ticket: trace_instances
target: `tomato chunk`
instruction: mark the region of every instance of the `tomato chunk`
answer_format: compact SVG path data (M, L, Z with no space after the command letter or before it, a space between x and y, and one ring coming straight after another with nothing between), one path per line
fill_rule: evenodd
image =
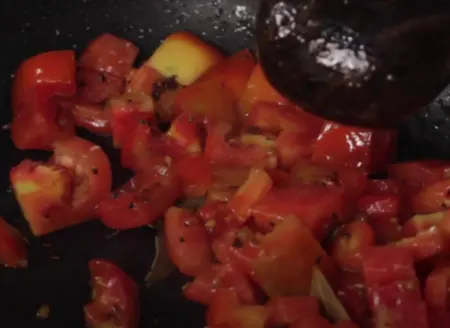
M27 256L27 249L23 238L19 231L7 223L4 219L0 217L0 263L10 267L17 268L22 268L27 267L28 263Z
M426 279L425 286L424 296L426 301L428 305L436 309L439 309L447 311L449 310L449 288L448 290L450 275L450 266L438 266L430 273Z
M116 97L123 93L125 88L125 80L108 73L98 71L86 68L80 68L77 73L77 82L78 88L77 93L77 97L79 101L90 104L101 104L113 97Z
M108 134L111 132L110 121L110 116L108 112L102 106L98 105L85 104L77 102L68 105L71 110L74 119L77 126L85 128L90 131L94 133L101 134Z
M15 74L12 93L13 120L12 125L12 138L16 147L20 149L51 149L54 141L67 138L75 134L73 122L58 105L54 97L70 97L75 95L76 89L76 73L75 53L71 51L54 51L36 55L22 63Z
M114 264L105 260L91 260L89 263L93 289L93 301L84 307L86 323L91 328L114 327L121 328L138 328L140 307L139 300L138 288L135 282L124 272Z
M272 297L266 305L270 311L269 322L270 326L279 327L283 327L292 324L301 318L314 313L319 313L319 302L317 298L310 296L294 296L290 297Z
M91 42L82 54L79 60L79 66L83 68L88 68L96 71L108 73L121 78L125 78L131 70L134 62L138 54L138 48L128 41L109 34L103 34Z
M165 214L165 233L169 255L174 263L182 273L191 276L195 276L199 274L210 267L212 263L212 253L205 229L201 221L196 217L192 215L187 211L176 207L170 207Z
M445 179L447 180L442 180L430 185L422 190L411 199L411 204L414 212L420 214L431 213L441 211L446 209L450 207L450 198L449 194L450 190L450 179Z
M423 260L429 258L438 254L442 252L446 249L446 243L443 237L437 227L432 227L427 230L419 233L415 236L402 239L394 244L396 246L408 250L413 255L415 259L419 260Z
M212 167L208 160L201 156L189 156L174 163L174 169L178 177L180 178L184 194L188 196L195 197L204 196L210 187L212 182Z

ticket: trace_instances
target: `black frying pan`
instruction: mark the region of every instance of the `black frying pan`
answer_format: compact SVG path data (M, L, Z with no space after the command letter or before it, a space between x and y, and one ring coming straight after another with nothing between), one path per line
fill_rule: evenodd
M105 31L133 41L141 50L141 59L146 59L159 44L160 40L171 33L182 29L192 31L229 52L248 47L253 47L252 24L259 0L26 0L2 0L0 7L0 126L11 122L11 112L9 101L11 76L22 60L39 52L57 49L83 49L89 41ZM78 328L84 325L82 309L90 296L87 260L99 257L114 261L139 282L143 282L153 260L155 231L148 228L123 232L116 234L94 221L37 239L32 237L10 190L8 175L9 169L26 157L42 158L47 155L36 152L20 152L15 149L6 130L0 129L1 157L0 164L0 214L25 234L31 244L28 270L0 269L0 328L33 327ZM450 90L435 102L399 127L401 133L398 160L420 158L450 158ZM184 282L182 276L176 273L151 288L141 287L141 300L142 310L141 327L204 327L203 307L183 299L181 288ZM42 304L50 304L50 317L46 320L36 320L36 312ZM128 178L125 173L117 169L115 179L118 184ZM109 140L96 137L95 141L105 146L109 145ZM117 154L112 151L110 155L114 158Z

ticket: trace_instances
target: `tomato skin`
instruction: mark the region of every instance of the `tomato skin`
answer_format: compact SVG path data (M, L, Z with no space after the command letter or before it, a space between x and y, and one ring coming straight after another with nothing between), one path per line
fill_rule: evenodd
M270 312L269 319L269 325L272 327L284 327L293 323L305 316L314 313L319 313L319 302L317 298L310 296L294 296L290 297L272 297L266 305Z
M392 246L386 246L382 247L378 246L365 250L362 256L362 262L365 281L367 286L395 283L397 281L408 281L416 279L412 255L406 250L397 248Z
M212 181L212 168L210 163L202 156L188 156L174 163L174 170L178 177L180 178L184 194L191 197L197 197L204 196L210 188Z
M9 267L18 268L23 268L27 267L28 263L27 256L27 249L23 238L19 231L10 225L0 216L0 263L1 263Z
M299 184L285 187L274 188L258 203L252 207L251 212L256 221L263 225L265 223L276 222L285 217L294 214L307 225L316 238L322 240L329 232L336 216L338 216L342 213L343 192L341 188L333 187L316 186Z
M292 168L296 162L300 161L306 158L310 158L312 154L312 150L314 143L315 139L315 135L306 134L302 132L292 131L282 131L278 136L276 140L276 147L278 154L280 167L287 169Z
M336 123L325 123L315 145L313 153L313 160L320 164L326 164L338 167L344 167L364 169L370 171L380 171L391 159L391 150L393 142L395 138L395 133L390 131L374 131L367 129L344 126Z
M273 183L269 175L265 171L258 168L251 168L247 181L240 187L234 197L228 204L231 210L237 217L241 223L246 222L249 218L251 207L260 201L265 197L272 187Z
M153 168L149 166L146 172L139 172L123 186L119 190L114 192L100 203L97 209L97 213L104 224L111 228L121 230L131 229L144 226L151 224L162 216L168 208L174 204L180 194L180 187L177 179L170 170L163 165L159 166L162 172L169 171L165 175L158 173L158 165L156 162Z
M183 274L190 276L195 276L199 274L210 267L212 263L212 253L207 235L204 226L198 218L192 215L188 211L175 207L171 207L166 212L164 221L165 229L165 235L167 243L168 252L173 262Z
M204 81L218 80L230 91L235 101L240 99L249 78L255 66L255 60L248 49L244 49L222 60L201 76L198 80L199 82Z
M185 297L193 301L208 305L216 291L221 288L235 289L242 304L257 304L257 296L255 290L251 284L249 278L235 268L229 265L213 265L212 267L196 276L193 282L189 283L183 290Z
M84 51L80 57L78 65L83 68L87 68L101 72L108 73L120 78L125 78L131 70L139 51L137 47L130 42L110 34L103 34L91 42Z
M175 119L166 135L170 138L188 153L191 154L197 154L202 152L201 140L199 132L198 122L187 115L183 114Z
M58 118L61 114L56 101L52 98L56 96L63 97L75 96L76 89L76 80L75 75L76 67L74 51L53 51L39 54L24 61L17 70L13 84L12 93L13 118L12 125L12 138L16 147L20 149L41 149L48 150L52 148L52 143L56 140L67 138L74 134L74 125L72 120L65 119L63 124Z
M108 73L96 71L96 70L85 68L80 68L77 72L77 82L78 86L77 93L77 97L81 102L91 104L101 104L111 98L119 96L125 91L125 82L123 78L120 78Z
M414 195L411 199L411 204L414 212L418 214L422 214L438 212L446 209L450 207L450 199L448 196L450 189L450 178L445 180L441 180L421 190L418 194Z
M401 238L401 231L402 229L398 221L400 210L400 197L392 194L387 194L383 195L367 195L361 198L358 202L359 211L368 217L368 221L373 227L379 240L387 242L395 241Z
M371 226L367 222L361 221L357 221L341 226L333 243L332 255L335 260L341 269L358 272L362 272L361 261L361 255L364 250L371 247L375 244L375 234Z
M148 95L152 95L156 84L164 81L166 79L157 71L149 66L144 65L140 67L140 68L129 74L127 81L126 90L127 93L143 93Z
M85 306L84 311L87 325L92 328L110 327L125 328L137 328L139 321L139 314L140 310L138 288L135 282L124 272L114 264L105 260L97 260L89 261L89 267L91 275L94 296L92 302Z
M75 102L70 105L72 114L76 125L97 134L101 134L105 135L111 133L110 120L109 113L101 106L97 105L85 104L79 102Z

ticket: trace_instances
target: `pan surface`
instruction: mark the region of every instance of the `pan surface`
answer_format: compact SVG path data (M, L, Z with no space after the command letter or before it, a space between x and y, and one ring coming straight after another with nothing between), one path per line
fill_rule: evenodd
M26 157L43 158L48 155L37 152L20 152L14 148L6 125L11 121L11 112L9 100L11 79L16 68L22 60L39 52L58 49L71 49L82 50L90 40L102 33L109 32L132 41L141 49L140 59L146 59L158 45L161 39L174 31L189 30L229 52L253 46L252 27L259 0L47 0L38 2L31 0L5 0L0 3L0 38L1 44L0 67L0 144L2 155L0 163L0 214L23 232L30 242L29 270L0 269L0 326L5 328L14 327L53 327L78 328L84 325L82 307L90 298L88 281L87 260L100 257L112 260L134 277L137 282L142 282L151 265L155 250L154 243L155 230L148 228L116 233L103 227L99 222L91 222L37 239L32 237L11 192L8 176L9 169ZM400 128L399 160L422 158L450 158L450 91L445 91L439 99L403 124ZM204 327L203 308L182 298L181 290L184 280L179 274L173 274L150 289L141 287L141 300L142 310L141 327ZM46 320L36 320L36 312L43 303L50 305L50 317ZM128 177L128 173L117 169L115 179L118 184ZM109 146L109 139L95 138L102 146ZM111 151L112 158L117 158L117 154Z

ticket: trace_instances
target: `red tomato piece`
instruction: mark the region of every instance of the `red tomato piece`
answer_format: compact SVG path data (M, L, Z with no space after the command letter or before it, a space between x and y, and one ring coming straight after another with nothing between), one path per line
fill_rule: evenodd
M450 312L446 310L436 309L432 307L428 306L428 315L429 327L432 328L438 328L449 327L450 325Z
M187 115L182 114L175 119L172 123L167 135L171 139L188 153L191 154L197 154L202 152L202 141L200 137L199 128L198 122Z
M341 189L337 187L329 187L310 185L293 185L293 186L273 188L261 201L252 207L251 214L256 220L262 224L271 222L275 223L281 219L292 214L297 216L310 229L314 236L320 240L327 236L332 224L341 213L342 209L343 194Z
M412 197L411 202L412 208L415 213L421 214L437 212L444 210L450 207L450 179L445 179L447 180L442 180L430 185L419 192L419 193Z
M306 134L302 132L292 131L282 131L278 136L276 140L276 149L278 153L279 157L279 166L285 169L291 168L295 163L304 159L309 159L312 155L312 150L315 142L316 136L314 135Z
M90 104L101 104L111 98L119 96L125 91L125 80L123 79L107 73L85 68L80 68L77 73L77 83L78 87L77 94L77 98L82 102Z
M86 104L78 102L73 102L70 104L68 103L64 105L72 109L71 110L76 125L97 134L107 134L111 133L110 120L110 114L101 105Z
M298 320L294 323L289 326L289 328L332 328L333 326L324 318L319 315L321 314L310 314L308 315L303 317Z
M12 126L12 138L16 147L20 149L51 149L54 141L70 137L75 134L73 121L60 109L53 97L70 97L75 95L76 89L76 79L75 75L76 67L74 51L54 51L37 55L23 62L16 72L13 85L12 96L13 117Z
M289 104L289 101L282 96L271 86L266 77L260 65L261 64L256 64L249 78L245 89L241 96L238 106L242 118L248 116L252 109L254 104L261 102L267 102L279 104Z
M367 222L361 221L356 221L340 227L333 243L332 254L333 257L339 266L343 269L351 271L362 272L361 261L362 252L375 244L375 234L371 226Z
M336 325L334 326L337 328L358 328L360 327L353 322L348 320L345 320L340 322Z
M272 188L273 183L269 175L264 170L257 168L251 168L247 181L239 188L233 199L228 203L231 210L237 217L241 223L245 223L249 218L250 210L254 205L262 200Z
M416 279L416 276L414 268L413 258L409 251L391 246L387 246L383 247L373 247L365 251L362 256L362 260L363 270L366 284L369 288L374 285L394 283L398 281L410 281Z
M166 168L163 163L161 166L155 165L154 169L149 167L146 172L140 171L118 191L114 192L109 198L105 198L98 206L97 212L103 223L110 228L122 230L135 228L151 224L163 215L167 209L175 203L180 194L180 187L176 178L170 171L170 168ZM159 173L161 171L166 173Z
M425 283L424 296L425 300L430 307L437 309L448 311L449 309L449 293L450 271L450 266L438 266L430 273L426 279Z
M395 138L395 133L390 131L373 131L368 129L358 128L340 125L336 123L325 123L314 147L313 154L313 160L318 163L344 167L364 169L370 171L378 171L384 167L392 158L392 152L391 148Z
M93 289L93 301L84 307L86 323L91 328L111 327L124 328L138 328L140 308L138 287L135 282L124 272L114 264L105 260L91 260L89 263Z
M210 163L202 156L189 156L177 161L174 165L175 174L180 178L184 194L191 197L199 197L205 195L210 187L212 182L212 168Z
M130 42L110 34L103 34L91 42L82 54L79 60L79 66L83 68L87 68L101 72L108 73L121 78L125 78L131 70L139 51L137 47Z
M108 105L108 109L111 113L110 118L110 123L114 140L114 144L119 147L129 143L129 140L136 136L134 132L139 124L148 124L146 123L154 118L154 104L152 99L150 96L143 94L131 93L129 94L125 94L118 98L111 99Z
M242 140L226 141L225 139L231 130L232 127L228 124L222 122L218 123L211 122L207 126L207 135L204 155L213 163L232 167L241 166L248 167L255 166L267 168L275 168L277 165L277 157L275 147L270 145L254 144L244 144Z
M229 265L213 265L212 267L196 276L193 282L189 283L183 290L185 297L193 301L208 305L217 290L223 288L236 290L240 301L243 304L257 304L257 296L255 290L251 284L249 278L235 268Z
M387 194L385 195L367 195L360 199L358 203L359 211L368 217L368 221L374 229L378 239L385 242L389 242L396 241L401 238L401 231L402 229L398 219L400 212L400 197L396 195Z
M254 278L270 297L277 296L289 296L309 294L313 267L317 263L318 259L322 259L327 256L321 246L315 239L307 228L296 218L291 217L276 225L272 232L262 237L260 243L260 247L262 251L259 257L253 260Z
M266 305L270 312L269 319L269 325L275 327L284 327L291 324L304 317L313 313L319 314L319 302L316 297L308 296L292 296L290 297L272 297Z
M253 106L249 115L246 121L247 126L256 127L266 132L279 133L283 131L296 132L300 132L305 134L318 136L324 122L323 120L305 112L301 108L291 105L286 104L284 105L271 102L256 102Z
M408 162L393 164L390 166L388 172L390 177L403 183L405 187L409 188L412 191L417 191L439 181L450 177L450 164L447 162L439 160L424 160L420 161Z
M401 191L401 185L399 181L398 180L390 179L377 179L379 180L368 179L365 191L366 194L379 195L386 195L384 194L393 195L400 195Z
M369 302L365 285L364 278L361 273L345 272L339 272L333 280L333 288L342 304L344 306L352 320L353 320L361 327L367 327L371 318L367 316L370 312Z
M245 89L248 80L255 66L255 60L248 49L241 50L243 51L238 52L233 55L222 60L211 69L201 76L197 81L207 81L216 80L222 83L226 88L230 90L234 100L238 101Z
M38 236L76 224L91 219L95 216L95 209L99 202L108 196L112 182L112 175L108 157L99 146L77 137L70 139L56 142L54 154L49 163L41 163L29 161L25 161L12 169L10 173L10 177L16 197L28 222L33 233Z
M156 85L163 82L165 79L158 71L151 67L146 65L142 65L141 67L133 72L128 76L126 88L126 93L143 93L148 95L152 95L154 93Z
M213 201L205 204L204 206L199 209L197 213L200 218L205 222L205 226L208 233L212 238L216 238L222 236L232 225L232 223L236 223L237 221L226 203L217 201Z
M212 263L212 253L206 231L201 221L196 217L192 215L186 210L174 207L170 207L166 212L164 221L165 225L165 234L167 242L168 253L174 263L182 273L191 276L195 276L199 274L210 267Z
M423 260L429 258L438 254L442 252L446 249L446 243L443 237L437 227L432 227L427 230L419 233L415 236L402 239L394 244L397 247L408 250L413 255L416 260Z
M19 231L10 225L0 216L0 263L10 267L17 268L23 268L27 267L28 263L27 256L27 250L25 242L22 236Z
M184 88L180 89L177 93L174 105L173 104L175 112L179 114L185 113L184 114L195 117L199 116L214 120L227 122L233 124L237 119L237 114L235 110L235 104L231 93L219 80L212 80L208 81L197 82Z

